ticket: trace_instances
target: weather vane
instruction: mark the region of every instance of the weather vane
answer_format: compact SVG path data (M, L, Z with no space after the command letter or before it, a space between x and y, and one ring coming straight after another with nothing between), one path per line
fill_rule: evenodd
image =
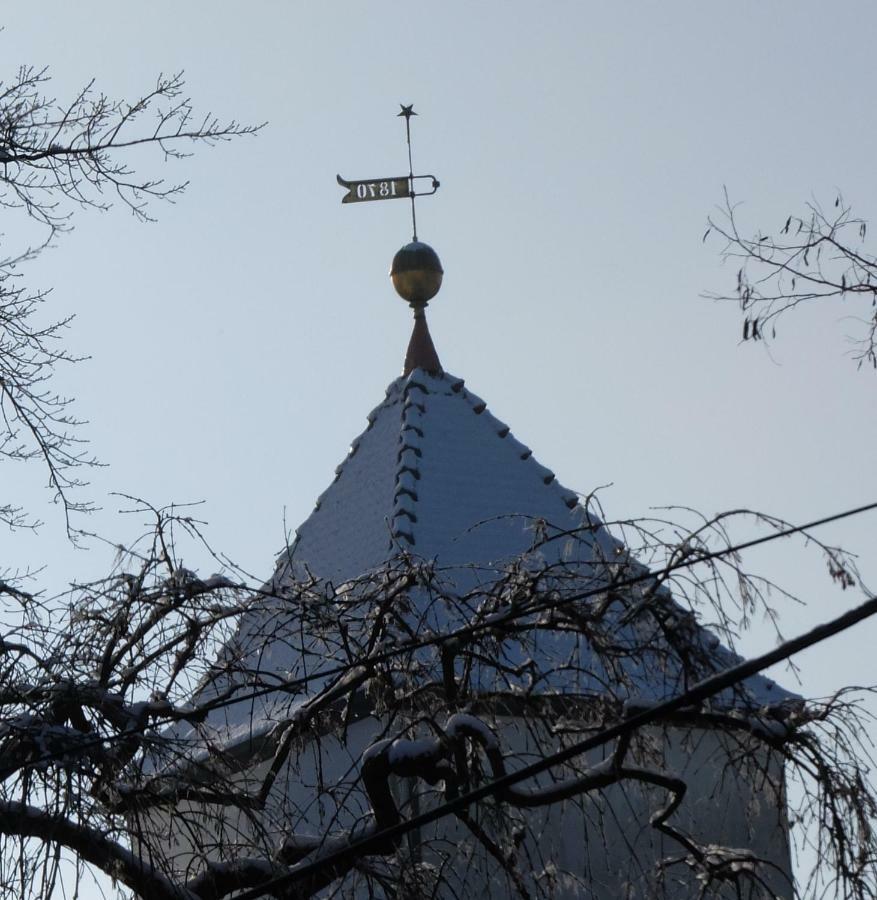
M413 109L413 104L408 105L400 104L402 110L396 115L405 119L409 167L409 174L405 176L350 181L336 175L338 184L348 191L342 199L342 203L351 203L410 198L413 234L413 241L418 242L417 234L415 197L434 194L441 184L433 175L414 175L413 169L410 126L411 117L418 115ZM417 191L415 182L424 180L431 182L431 190Z
M414 313L414 328L406 355L404 373L409 375L416 367L435 373L442 369L426 324L425 311L427 304L439 291L443 278L443 270L439 257L432 247L418 240L416 219L415 198L436 193L440 183L433 175L414 175L411 148L410 121L415 114L412 105L400 104L402 111L396 115L405 119L409 167L408 176L348 181L337 175L337 183L348 190L341 203L365 202L375 200L410 198L413 234L412 242L402 247L394 256L389 274L395 290L410 306ZM431 190L416 191L416 181L427 180L431 182Z

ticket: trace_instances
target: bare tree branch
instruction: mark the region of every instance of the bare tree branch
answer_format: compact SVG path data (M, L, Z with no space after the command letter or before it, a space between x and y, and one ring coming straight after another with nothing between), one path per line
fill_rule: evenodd
M731 544L734 523L753 514L678 517L620 523L630 545L653 563L683 560L679 568L631 582L645 568L626 552L583 569L533 564L530 554L460 590L447 571L406 556L340 587L309 578L246 588L242 573L227 570L202 579L182 564L187 541L205 547L200 524L189 515L142 505L155 527L119 555L116 570L33 612L25 599L0 648L0 882L22 896L38 888L48 899L56 889L53 849L62 845L143 895L220 900L242 891L300 897L352 891L460 892L461 858L510 896L548 896L558 878L582 877L559 871L538 834L553 809L574 808L581 822L618 801L641 812L634 833L657 832L679 848L663 858L638 858L630 836L630 885L670 878L720 898L727 887L753 897L787 891L786 874L775 858L716 839L692 813L708 784L691 761L706 738L722 762L711 777L781 818L786 813L781 772L804 788L795 822L818 849L822 866L807 889L814 898L833 881L845 897L865 899L877 888L875 822L877 809L855 694L807 702L780 694L776 702L754 706L745 683L712 703L678 710L653 728L623 730L602 756L574 759L457 812L457 823L357 850L360 842L406 820L617 725L643 702L631 662L666 673L675 692L734 661L695 621L695 611L733 633L769 608L766 581L747 572L738 553L728 552L720 565L713 551ZM827 546L829 579L856 584L851 560ZM417 638L439 624L453 639L424 648ZM781 534L785 523L763 515L755 520ZM535 540L552 541L554 533L547 523ZM287 659L284 672L264 660Z
M147 865L137 856L120 844L108 838L103 831L73 822L63 815L49 813L33 806L9 801L0 801L0 831L4 836L34 838L47 843L57 843L74 851L82 859L120 880L143 896L163 900L180 900L187 895L165 877Z
M0 82L0 208L6 216L21 214L18 234L27 235L27 221L37 226L38 240L11 250L0 249L0 460L18 462L36 459L43 464L53 496L64 510L68 534L75 537L70 515L92 510L91 501L81 499L82 471L98 464L80 436L83 422L71 413L71 398L57 391L52 377L60 365L84 361L64 347L63 336L73 317L44 318L49 292L28 290L21 282L21 269L72 227L73 212L83 208L106 210L118 201L141 220L152 220L151 201L174 201L187 187L142 171L149 166L150 150L160 163L185 157L196 143L209 145L257 133L261 127L220 120L211 114L196 116L181 73L159 76L154 86L132 101L109 99L90 82L70 100L60 103L48 94L51 80L48 70L23 65L11 80ZM19 507L0 498L0 523L13 528L40 524Z
M746 234L740 227L739 205L731 202L726 189L723 203L709 220L704 239L713 234L724 242L721 252L723 259L737 267L734 292L708 292L705 297L717 300L732 300L738 304L743 315L742 341L771 341L776 339L779 321L799 306L828 301L839 301L844 304L843 318L853 320L861 326L858 335L851 338L854 348L850 353L860 369L865 363L877 370L877 257L866 248L867 223L853 215L850 207L839 194L829 212L817 202L807 203L803 215L791 214L773 231Z

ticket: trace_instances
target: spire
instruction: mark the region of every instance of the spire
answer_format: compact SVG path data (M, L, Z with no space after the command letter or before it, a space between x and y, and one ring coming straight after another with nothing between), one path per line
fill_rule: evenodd
M422 369L433 375L439 375L442 371L441 365L427 325L424 307L415 307L414 314L414 325L406 354L403 375L408 376L416 368Z
M443 271L438 255L430 246L418 240L414 198L436 193L440 183L433 175L415 175L413 169L410 126L411 117L416 115L412 105L400 104L401 112L396 115L405 119L409 167L408 176L352 181L336 176L338 184L348 190L341 203L349 203L398 198L410 198L413 236L413 241L401 248L394 257L390 273L395 290L414 309L414 327L406 355L404 372L406 376L418 367L434 375L440 374L442 369L426 323L425 308L441 287ZM424 179L431 181L431 190L417 192L416 183Z

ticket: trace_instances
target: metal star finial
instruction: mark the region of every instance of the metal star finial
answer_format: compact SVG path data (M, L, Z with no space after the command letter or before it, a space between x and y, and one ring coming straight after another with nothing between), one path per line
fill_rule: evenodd
M410 117L418 115L417 113L413 111L413 104L406 106L400 102L401 112L397 114L397 117L401 117L405 116L406 120L410 120Z

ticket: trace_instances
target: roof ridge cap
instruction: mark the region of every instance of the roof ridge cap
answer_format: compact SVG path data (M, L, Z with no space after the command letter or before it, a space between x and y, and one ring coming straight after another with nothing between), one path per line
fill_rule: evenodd
M547 488L551 489L568 510L574 510L578 505L589 520L595 520L594 514L581 505L579 493L558 482L553 471L539 462L533 455L532 450L516 438L508 425L493 414L486 401L465 386L465 380L446 371L434 372L418 367L395 381L404 381L403 394L411 387L421 387L428 394L428 388L420 384L420 380L430 380L446 383L450 388L452 393L457 395L466 402L474 413L480 416L486 414L488 420L496 425L496 436L501 439L508 438L521 449L519 459L528 465ZM422 446L417 447L422 451Z
M465 386L465 380L445 371L434 373L421 368L417 368L405 376L404 393L413 387L422 389L425 393L429 393L428 386L420 383L424 381L440 382L451 389L447 396L457 395L467 404L474 414L483 417L485 422L489 422L498 439L507 440L519 449L518 454L520 462L524 463L527 470L522 477L537 477L548 491L560 501L567 511L572 511L579 507L583 518L589 522L591 527L597 524L602 526L603 522L581 503L581 498L578 493L557 481L555 473L536 459L531 449L516 438L508 425L493 414L486 401ZM413 540L413 528L408 529ZM418 444L420 451L426 448Z
M462 383L463 380L446 371L434 372L419 366L393 380L393 384L400 381L406 384L423 378L439 382L458 382Z
M414 526L417 522L416 505L418 501L417 483L421 477L419 462L423 451L423 417L426 411L425 404L414 395L421 393L426 396L430 393L429 388L414 377L416 373L430 374L421 369L416 369L402 379L406 382L402 388L402 403L399 442L390 529L393 541L404 540L412 547L416 545Z
M403 383L407 380L405 376L398 376L389 383L385 390L385 395L381 402L372 408L366 417L367 426L352 439L347 453L339 464L335 467L333 479L317 497L309 515L294 530L293 540L278 555L276 563L277 568L283 563L291 565L295 562L295 553L301 537L301 530L307 526L313 516L321 510L325 498L342 476L351 458L355 456L365 435L372 430L375 422L382 412L389 409L399 401L398 395L400 390L404 390Z
M527 463L533 467L545 486L553 488L569 511L580 505L580 498L578 493L566 487L556 480L555 472L542 464L534 457L531 449L516 438L507 424L494 415L488 407L487 402L470 390L464 388L464 381L460 378L452 387L455 393L459 393L462 397L468 403L475 414L481 416L486 414L488 420L496 425L496 436L501 439L509 439L521 449L520 460ZM594 518L583 506L583 512L590 518Z

